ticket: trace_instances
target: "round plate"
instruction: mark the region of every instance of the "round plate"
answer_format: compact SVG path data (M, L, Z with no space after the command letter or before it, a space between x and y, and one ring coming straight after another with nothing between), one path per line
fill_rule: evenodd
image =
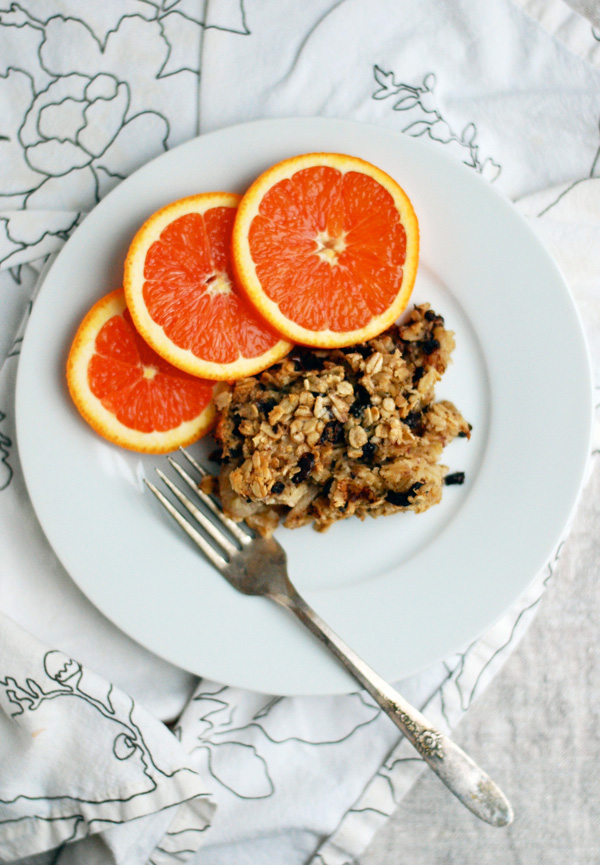
M351 691L357 685L291 616L267 600L239 595L211 568L142 484L167 459L138 456L104 442L84 423L69 400L64 373L66 355L77 325L95 300L120 285L125 252L138 226L160 206L195 192L220 190L242 192L260 172L282 158L312 151L338 151L362 157L391 174L410 196L421 224L421 262L412 300L429 301L457 336L454 361L440 385L437 396L452 399L473 426L472 439L454 441L443 454L450 471L466 471L465 485L445 488L442 503L421 515L405 514L362 522L348 519L321 535L308 528L277 533L288 553L291 578L309 602L382 676L394 682L461 648L500 617L545 564L566 525L581 487L589 447L592 416L590 367L579 319L563 277L526 222L486 181L430 143L353 121L316 118L259 121L207 134L162 155L119 185L92 211L58 255L36 300L22 349L17 388L17 432L21 458L32 502L48 539L72 578L104 614L140 643L179 666L224 683L274 694L313 694Z

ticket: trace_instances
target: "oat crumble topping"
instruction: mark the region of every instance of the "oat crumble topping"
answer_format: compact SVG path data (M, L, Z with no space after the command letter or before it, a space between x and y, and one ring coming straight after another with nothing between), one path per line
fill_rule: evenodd
M427 303L414 307L405 323L391 328L368 342L342 349L322 350L297 347L282 361L258 375L239 380L216 397L219 419L215 435L222 451L218 491L226 513L234 519L245 521L266 536L281 522L290 529L311 523L322 532L335 522L355 514L361 519L411 510L420 513L440 501L447 467L438 463L444 447L457 436L470 437L470 426L450 401L435 401L434 389L448 365L454 345L453 335Z

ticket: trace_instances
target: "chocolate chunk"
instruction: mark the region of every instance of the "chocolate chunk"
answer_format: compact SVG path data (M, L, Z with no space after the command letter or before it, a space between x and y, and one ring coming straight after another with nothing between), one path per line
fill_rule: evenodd
M278 495L283 492L285 486L281 481L277 481L272 485L271 489L271 493L274 495Z

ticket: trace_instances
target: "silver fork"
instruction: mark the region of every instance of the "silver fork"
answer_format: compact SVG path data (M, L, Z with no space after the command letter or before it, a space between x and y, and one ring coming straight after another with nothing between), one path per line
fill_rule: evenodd
M374 699L416 749L423 759L458 799L479 818L494 826L505 826L511 823L513 816L511 805L498 787L463 750L437 729L358 656L318 615L299 594L288 577L285 551L273 537L266 539L256 535L243 523L237 523L225 516L218 502L201 490L196 482L178 462L168 456L168 461L210 514L212 519L160 470L156 470L160 478L205 533L200 532L155 485L145 479L147 486L213 565L237 590L249 595L263 595L292 612L318 637ZM181 448L188 462L203 477L210 473L192 456ZM214 545L208 541L206 535L214 540Z

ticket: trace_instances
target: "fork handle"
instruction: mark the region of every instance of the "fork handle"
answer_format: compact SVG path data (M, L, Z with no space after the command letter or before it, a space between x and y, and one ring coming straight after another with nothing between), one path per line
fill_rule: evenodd
M318 615L289 583L287 593L274 593L269 596L275 601L288 609L321 640L365 689L408 739L429 766L457 798L478 817L491 825L500 827L510 824L513 818L513 812L510 804L502 792L486 773L458 746L448 737L436 729L417 709L412 706L350 648Z

